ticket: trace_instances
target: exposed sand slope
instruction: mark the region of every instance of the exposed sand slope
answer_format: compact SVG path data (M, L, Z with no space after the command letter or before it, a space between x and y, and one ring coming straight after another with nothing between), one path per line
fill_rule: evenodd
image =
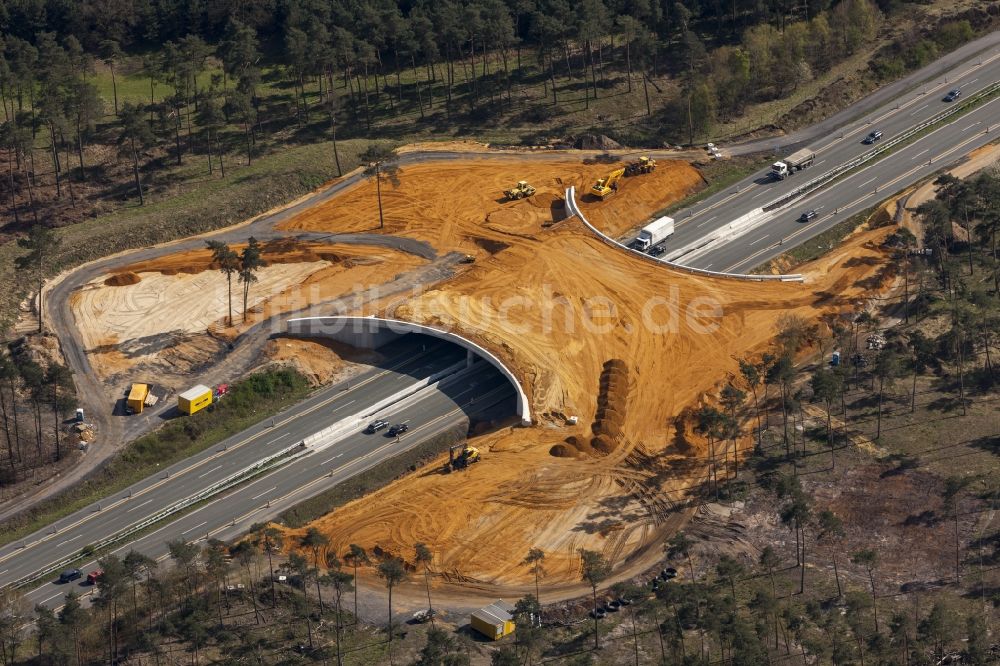
M520 563L530 546L546 550L547 583L568 583L578 578L578 547L601 550L618 566L639 561L643 552L657 553L658 543L684 516L671 512L672 501L702 473L698 440L676 435L675 418L736 369L734 357L762 348L772 338L777 320L787 312L813 317L825 311L849 307L861 291L856 282L876 272L882 253L865 244L874 234L860 235L847 247L805 269L807 284L742 282L694 276L658 266L603 245L575 219L551 225L552 210L528 201L506 204L495 202L499 188L523 177L550 196L569 184L585 187L609 166L534 162L516 173L474 163L451 167L410 167L399 173L399 184L383 196L390 232L431 241L439 251L458 247L478 254L474 267L395 308L395 317L450 327L488 347L515 370L527 392L540 427L509 430L480 438L478 445L486 449L483 462L464 473L445 476L432 470L415 474L317 521L339 554L352 542L411 557L414 542L427 542L436 553L435 568L448 580L513 584L528 582L529 572ZM689 186L692 168L680 165L626 181L621 191L606 202L588 204L586 213L608 229L615 220L630 226L681 196ZM286 223L292 228L346 231L369 227L376 198L371 184L353 190L345 199L312 210ZM446 182L456 197L446 202L429 196ZM576 427L562 426L561 414L581 417ZM517 226L517 234L497 230L499 210L505 227ZM549 450L569 437L575 438L554 457Z

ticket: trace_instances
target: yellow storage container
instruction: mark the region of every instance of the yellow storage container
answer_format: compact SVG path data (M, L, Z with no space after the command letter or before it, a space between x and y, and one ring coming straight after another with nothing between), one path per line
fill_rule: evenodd
M178 409L183 413L190 415L208 406L212 403L213 394L211 389L203 385L198 385L178 395Z
M149 392L149 388L147 384L139 384L137 383L132 385L127 398L127 406L133 413L137 414L142 413L145 401Z
M514 606L501 600L497 601L472 613L470 623L472 627L491 640L499 640L515 630L515 624L512 614Z

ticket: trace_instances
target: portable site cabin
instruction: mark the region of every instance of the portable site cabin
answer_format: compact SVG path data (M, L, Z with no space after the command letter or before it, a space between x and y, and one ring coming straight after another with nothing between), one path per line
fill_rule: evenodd
M198 385L178 395L178 409L183 413L190 415L208 406L212 403L213 395L212 389L202 385Z
M515 606L501 600L497 601L472 613L471 618L471 626L486 637L492 640L498 640L511 633L516 629L512 614Z
M149 385L136 383L131 386L127 399L127 406L132 413L137 414L142 413L145 402L149 392Z

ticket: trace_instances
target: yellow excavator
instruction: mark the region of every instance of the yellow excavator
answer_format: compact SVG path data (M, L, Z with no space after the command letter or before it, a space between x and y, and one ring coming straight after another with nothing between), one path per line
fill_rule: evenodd
M521 180L513 188L503 191L508 200L516 200L530 197L535 194L536 189L526 181Z
M626 167L625 175L628 176L651 173L655 170L657 165L655 160L646 156L640 156L638 161L629 163Z
M463 443L449 447L449 462L446 463L442 471L448 473L466 468L471 465L480 461L481 457L478 449ZM460 451L457 455L456 456L456 451Z
M625 173L625 168L620 168L611 172L606 176L598 180L591 189L591 194L603 200L616 191L617 191L618 183Z

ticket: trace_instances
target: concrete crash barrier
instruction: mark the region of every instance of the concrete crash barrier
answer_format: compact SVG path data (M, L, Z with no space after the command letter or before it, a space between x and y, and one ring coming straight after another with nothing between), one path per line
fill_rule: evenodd
M728 273L705 270L682 265L666 260L654 257L629 247L607 236L588 221L578 207L575 198L575 187L571 186L565 192L566 210L569 215L578 217L596 236L611 246L627 251L659 265L664 265L694 274L725 278L755 281L792 281L803 282L804 279L801 274L774 275L757 275Z
M445 340L463 347L470 353L484 358L509 380L515 390L517 401L516 411L521 418L522 425L531 425L530 407L527 396L516 376L501 360L485 348L462 336L448 331L424 325L388 318L350 316L322 316L291 319L287 321L287 333L302 337L327 337L356 347L376 349L400 335L410 333L420 333Z

